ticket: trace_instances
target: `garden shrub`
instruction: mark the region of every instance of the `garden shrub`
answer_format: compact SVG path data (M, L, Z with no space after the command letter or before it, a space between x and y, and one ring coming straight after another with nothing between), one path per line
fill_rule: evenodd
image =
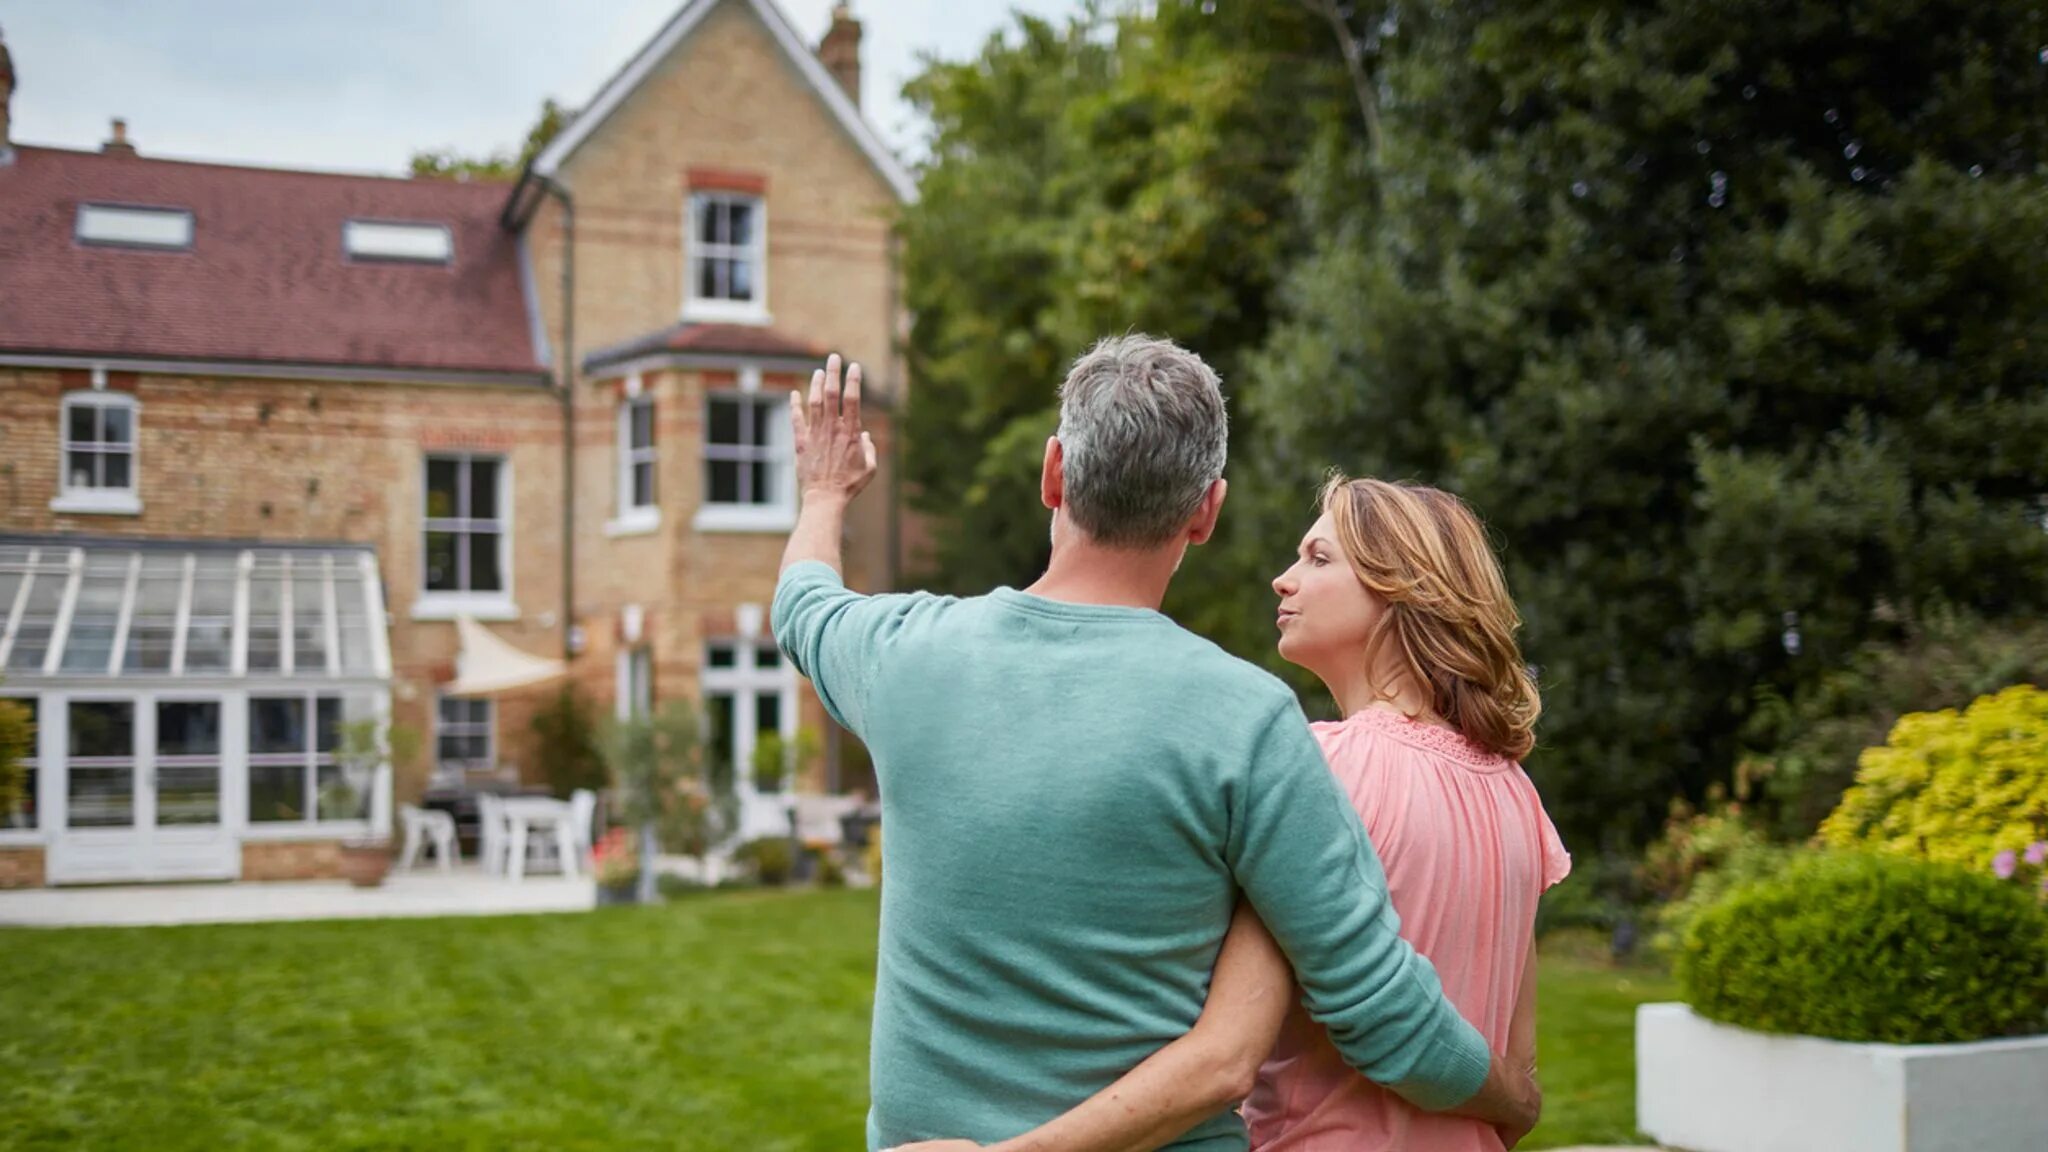
M1771 879L1740 887L1693 920L1676 956L1675 971L1683 999L1704 1017L1760 1031L1893 1043L1957 1042L2048 1031L2048 915L2023 889L1955 866L1871 853L1824 853L1799 861Z
M750 870L759 883L769 886L780 886L788 882L794 870L794 858L789 840L784 837L764 837L745 842L734 850L733 860Z
M2048 839L2048 692L2024 684L1978 699L1961 713L1951 710L1910 714L1899 719L1885 745L1864 751L1855 783L1820 828L1823 841L1838 847L1860 846L1983 870L2001 851L2022 851L2035 840Z
M27 777L26 761L34 750L33 745L36 735L32 711L28 706L12 700L0 699L0 828L7 828L11 818L23 803Z

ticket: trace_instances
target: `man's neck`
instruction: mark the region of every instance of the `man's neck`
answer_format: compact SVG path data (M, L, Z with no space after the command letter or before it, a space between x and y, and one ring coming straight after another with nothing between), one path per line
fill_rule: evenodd
M1055 544L1052 559L1044 575L1023 591L1042 598L1076 604L1135 607L1158 610L1185 548L1177 544L1141 550L1107 548L1089 541L1068 539Z

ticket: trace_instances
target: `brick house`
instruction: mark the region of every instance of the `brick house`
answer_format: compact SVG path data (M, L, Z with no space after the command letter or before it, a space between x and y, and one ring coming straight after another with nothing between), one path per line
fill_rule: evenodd
M602 708L621 713L671 699L699 701L718 751L743 766L759 732L825 731L829 754L805 787L837 786L842 741L766 634L765 614L794 505L785 397L831 349L865 365L886 472L849 529L848 576L857 587L888 587L900 552L888 412L904 393L890 219L913 185L858 111L860 26L842 8L815 51L768 0L688 0L513 184L391 179L168 161L139 153L120 122L99 153L14 144L6 128L16 69L0 45L0 694L31 702L40 727L28 802L0 819L0 885L330 874L342 837L389 830L393 803L420 796L434 773L536 773L529 724L555 685L471 699L447 694L465 660L460 618L528 658L557 660ZM383 714L423 734L426 756L359 781L334 757L336 721ZM739 771L751 833L780 828L780 807L753 795Z

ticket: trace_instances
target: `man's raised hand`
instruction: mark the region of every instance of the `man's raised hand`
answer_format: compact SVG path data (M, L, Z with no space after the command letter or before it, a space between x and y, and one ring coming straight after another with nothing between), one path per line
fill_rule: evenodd
M868 433L861 428L861 367L855 363L847 369L843 389L841 382L841 357L835 353L829 357L824 369L813 372L808 398L792 392L790 402L799 489L806 506L814 500L848 502L866 486L877 470L877 451Z

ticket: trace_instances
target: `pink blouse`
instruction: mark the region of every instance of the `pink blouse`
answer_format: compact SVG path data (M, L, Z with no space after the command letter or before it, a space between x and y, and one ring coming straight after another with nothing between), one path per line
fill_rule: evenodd
M1341 721L1313 726L1333 771L1352 799L1383 862L1403 937L1435 964L1447 996L1499 1053L1506 1049L1539 894L1568 875L1571 862L1529 779L1516 763L1491 754L1451 730L1374 706ZM1253 1149L1263 1152L1503 1152L1494 1128L1479 1121L1423 1112L1351 1071L1298 999L1244 1109Z

